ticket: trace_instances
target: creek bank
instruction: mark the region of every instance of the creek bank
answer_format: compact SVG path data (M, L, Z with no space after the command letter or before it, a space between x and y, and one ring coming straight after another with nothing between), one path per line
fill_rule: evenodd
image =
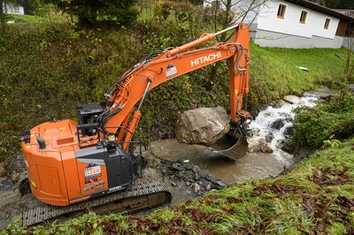
M332 90L326 87L317 88L319 89L304 92L302 96L289 95L284 97L281 101L274 105L265 107L262 111L260 111L250 125L249 151L254 152L264 152L264 149L270 152L289 169L292 165L297 161L303 158L309 150L295 145L291 139L294 134L294 129L293 124L295 116L295 110L300 107L306 107L313 108L317 103L328 102L331 97L339 97L340 92L336 90ZM350 91L354 84L349 84L346 89L346 90Z
M210 175L228 184L240 183L252 179L256 179L270 177L274 177L280 174L285 170L291 168L295 163L306 155L307 151L302 149L296 149L292 143L291 138L294 133L293 123L295 116L294 110L299 107L314 107L317 102L323 102L327 100L332 96L337 95L337 92L331 90L326 87L322 87L312 91L305 92L304 96L300 97L293 95L286 96L279 102L275 105L267 107L258 114L249 126L249 150L246 156L236 161L231 161L214 153L210 152L208 148L200 145L192 145L181 143L173 139L169 139L156 141L151 144L150 151L154 157L162 162L164 161L180 163L188 162L190 169L194 165L198 166L205 174ZM172 179L181 178L183 182L183 170L179 171L170 171L166 174ZM193 133L193 127L185 130Z

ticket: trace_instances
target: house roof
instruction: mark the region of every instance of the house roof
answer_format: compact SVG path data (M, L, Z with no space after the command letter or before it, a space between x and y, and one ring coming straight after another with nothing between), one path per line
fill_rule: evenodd
M354 21L354 18L350 16L346 15L334 10L307 0L284 0L287 2L293 3L307 8L312 10L316 11L342 19L348 21Z
M344 14L351 17L354 17L354 9L336 9L334 10L340 13Z

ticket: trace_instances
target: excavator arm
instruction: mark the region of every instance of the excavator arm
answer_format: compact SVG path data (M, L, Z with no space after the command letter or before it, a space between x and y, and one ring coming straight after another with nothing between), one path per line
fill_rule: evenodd
M165 51L153 58L144 61L136 65L124 74L114 87L108 96L106 109L98 118L98 122L104 138L115 139L116 142L122 143L123 149L127 150L141 116L140 110L147 93L156 87L168 81L179 77L183 75L200 69L217 62L227 60L229 69L230 109L231 123L237 124L245 114L242 110L242 103L249 90L248 86L249 74L248 70L249 56L249 30L247 24L239 24L213 34L204 34L201 38L176 48ZM232 29L235 29L235 33L231 41L219 43L213 46L196 49L196 47L201 45L216 38L216 36Z

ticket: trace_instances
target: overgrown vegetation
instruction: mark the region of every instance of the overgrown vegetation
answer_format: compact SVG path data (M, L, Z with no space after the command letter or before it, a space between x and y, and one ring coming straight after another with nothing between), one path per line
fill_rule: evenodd
M59 7L59 8L73 16L78 18L78 21L81 26L94 26L102 22L107 23L114 23L120 25L125 25L132 24L135 20L137 12L133 7L136 1L137 0L122 0L118 1L114 0L97 1L61 0L45 0L45 2L53 3Z
M152 56L163 48L180 45L198 37L204 32L212 32L214 27L200 7L186 3L175 5L157 4L140 8L135 26L129 29L98 28L94 31L86 29L80 31L66 19L50 21L23 18L22 22L9 25L4 33L0 34L0 108L1 112L0 119L0 159L4 160L15 155L19 149L19 135L25 130L41 122L53 119L75 118L75 108L78 103L83 103L101 101L105 94L124 71L146 56ZM305 49L301 50L262 48L252 44L251 79L251 91L248 102L248 109L252 110L290 93L298 94L323 82L340 76L344 70L345 49ZM139 134L142 139L174 137L174 126L179 112L200 106L228 106L228 72L225 63L220 63L203 70L187 75L165 84L150 94L144 105ZM309 67L309 72L302 71L297 66Z
M56 223L45 226L39 226L26 231L16 224L12 224L4 233L17 234L135 234L318 234L352 234L354 219L354 138L335 147L330 147L315 153L286 175L273 179L261 180L233 186L220 191L212 192L203 197L172 208L159 209L148 216L139 217L116 214L105 216L99 216L93 213L89 213L61 224Z
M320 104L313 108L302 108L298 110L295 120L295 133L293 139L296 145L304 147L305 146L313 148L317 148L322 146L326 140L347 138L353 135L354 131L354 95L347 93L341 93L339 96L335 97L328 102ZM327 141L326 144L331 143Z

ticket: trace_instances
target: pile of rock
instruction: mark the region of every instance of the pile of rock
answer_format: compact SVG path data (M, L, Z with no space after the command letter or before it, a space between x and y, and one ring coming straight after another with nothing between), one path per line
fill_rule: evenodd
M189 187L193 193L197 195L201 195L213 189L220 189L226 186L225 183L220 180L218 180L211 176L203 173L199 167L190 163L186 163L181 161L173 161L161 160L161 161L158 167L161 171L162 175L168 177L170 182L173 187L177 187L181 183L185 184L185 186Z

